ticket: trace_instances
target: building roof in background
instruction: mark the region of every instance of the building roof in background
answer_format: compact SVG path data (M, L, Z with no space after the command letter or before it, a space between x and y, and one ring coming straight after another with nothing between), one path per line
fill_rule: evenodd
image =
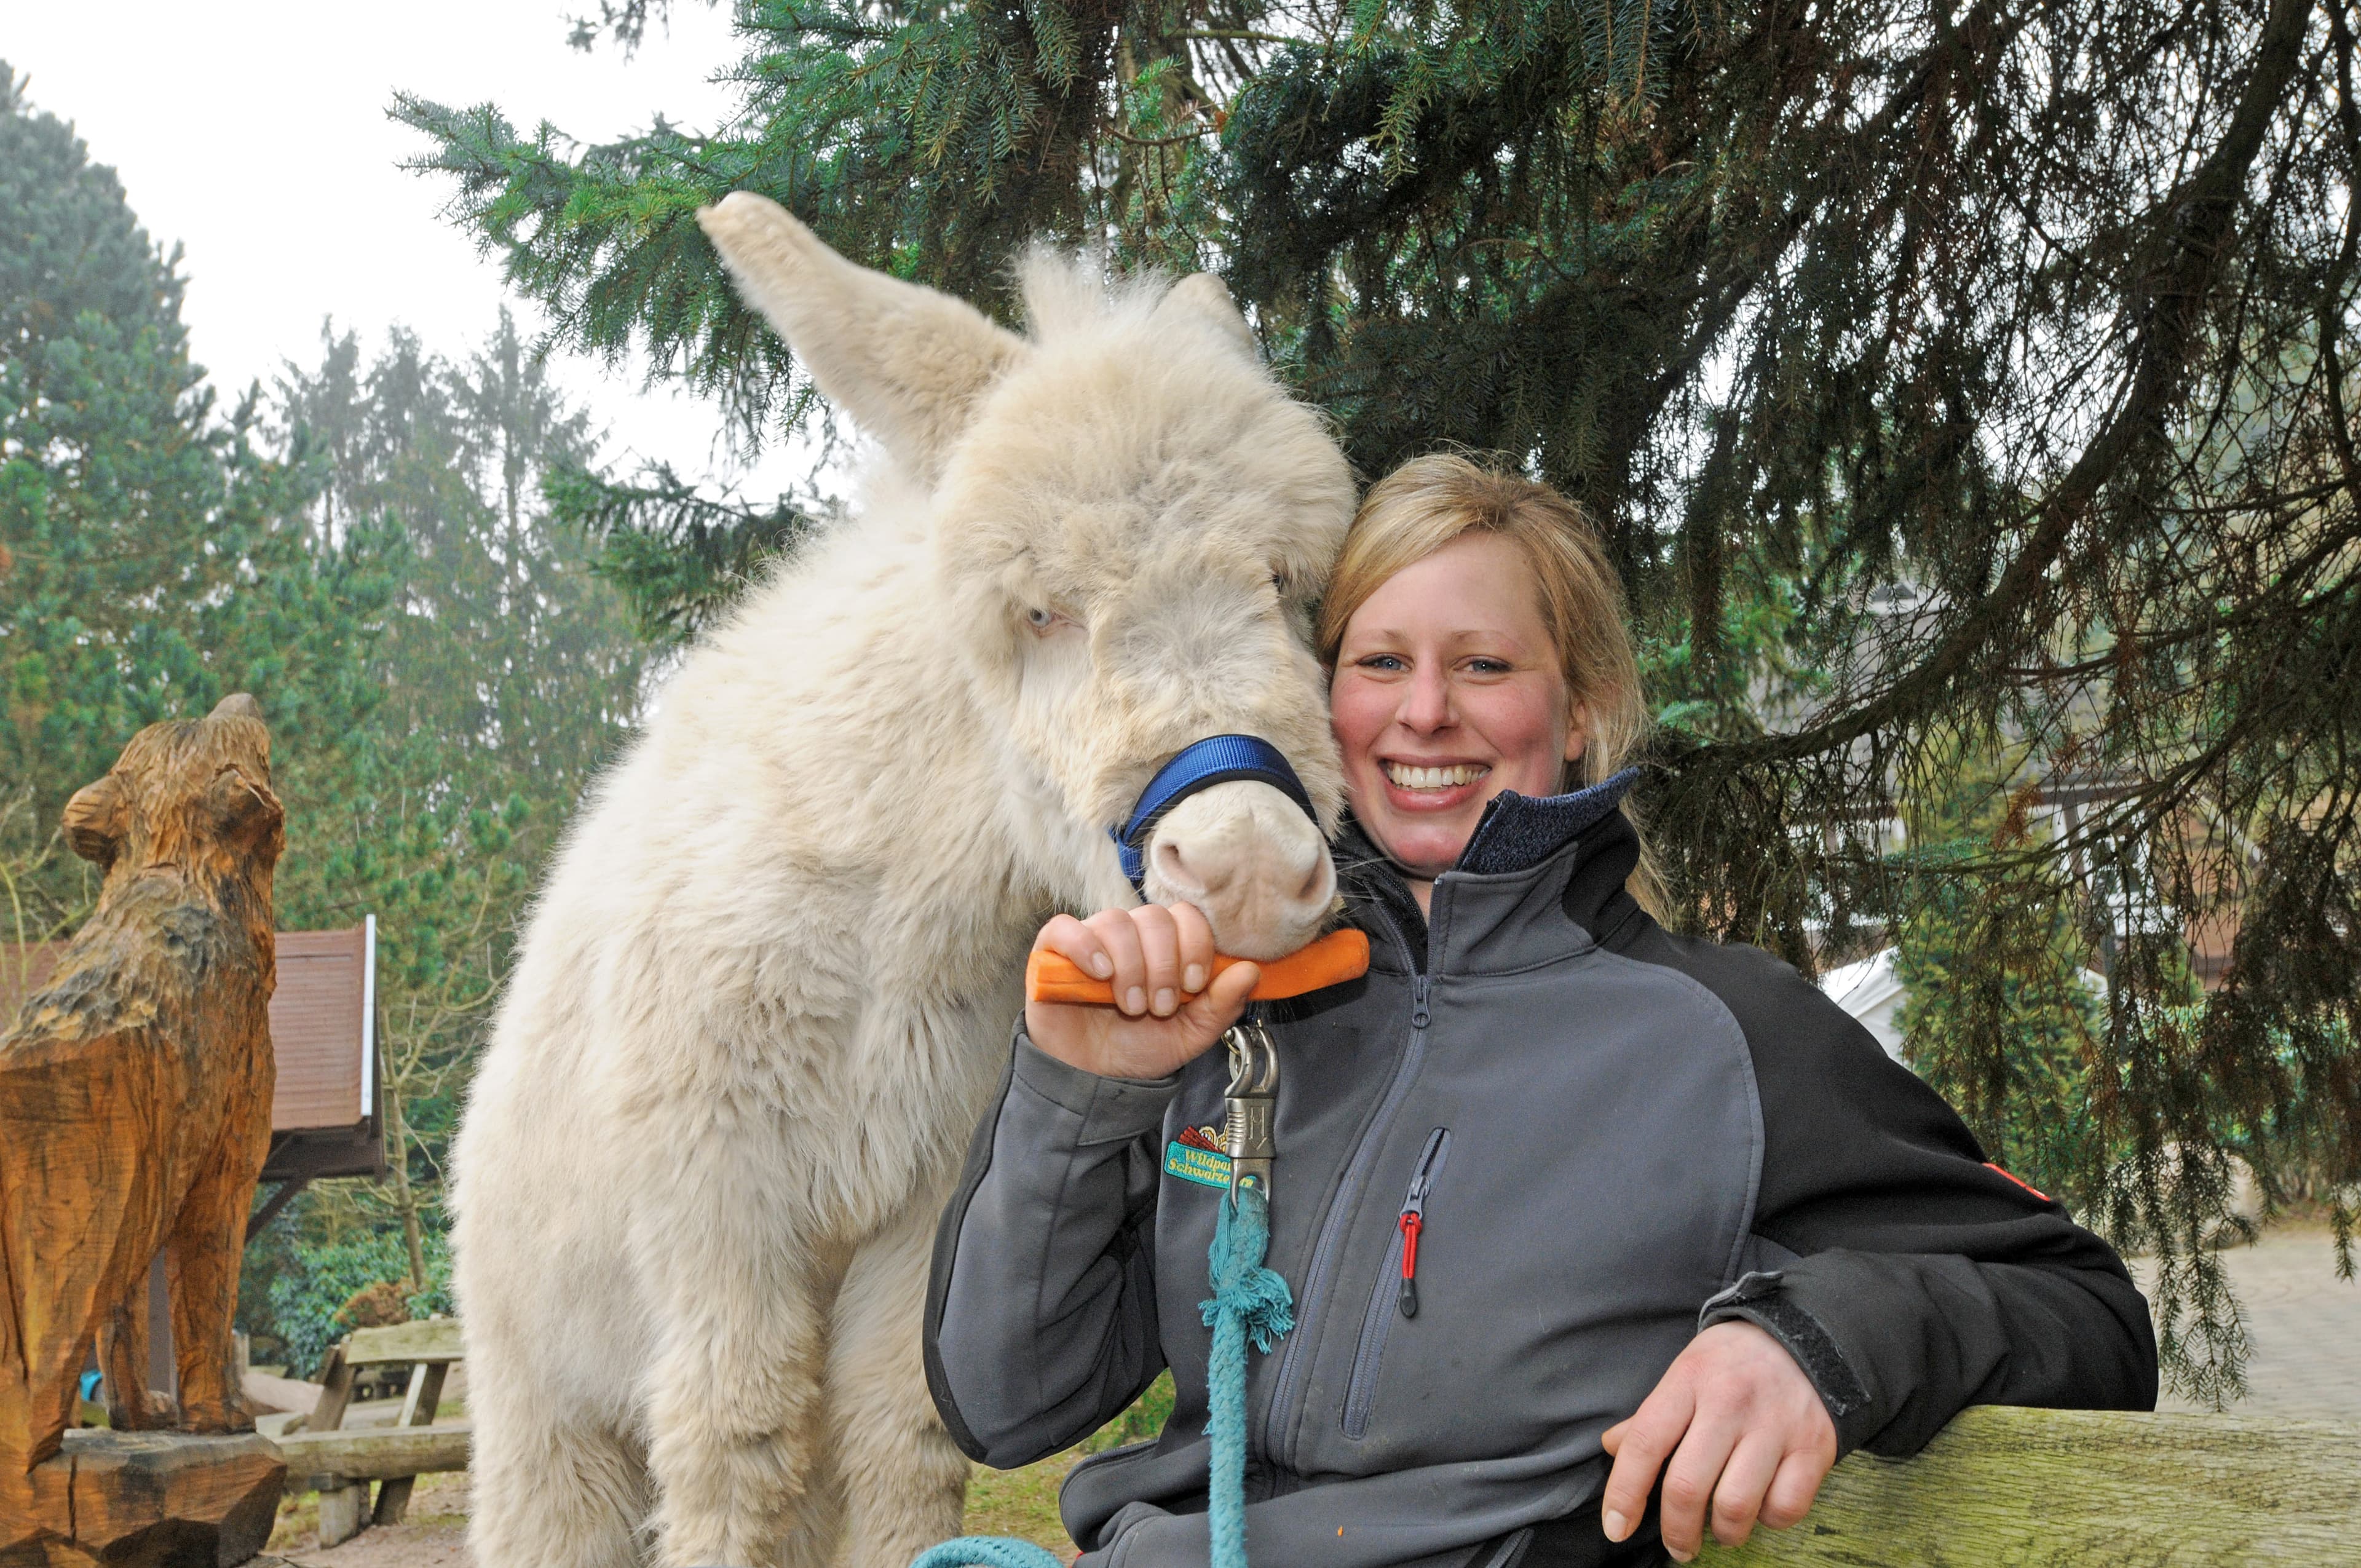
M374 917L338 930L284 932L277 934L277 987L269 1010L277 1075L272 1111L273 1145L266 1179L284 1179L298 1173L318 1176L380 1173L376 1016ZM67 946L66 942L0 946L0 1033L14 1027L21 1001L48 980Z

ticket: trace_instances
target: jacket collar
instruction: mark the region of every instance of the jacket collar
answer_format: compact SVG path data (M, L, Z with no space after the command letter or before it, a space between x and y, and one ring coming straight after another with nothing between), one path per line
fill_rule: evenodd
M1378 905L1411 946L1413 961L1423 971L1448 974L1510 971L1578 951L1612 934L1634 908L1623 883L1638 861L1638 836L1618 807L1639 774L1629 769L1595 786L1551 797L1528 797L1508 791L1489 803L1457 864L1434 883L1432 921L1422 916L1400 872L1349 817L1336 846L1346 863L1346 895ZM1372 959L1379 968L1399 968L1400 949L1380 939Z

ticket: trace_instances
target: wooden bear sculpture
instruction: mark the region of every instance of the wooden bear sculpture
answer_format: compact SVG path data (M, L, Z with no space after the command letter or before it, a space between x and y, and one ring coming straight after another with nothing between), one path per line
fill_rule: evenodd
M137 734L111 772L71 798L62 820L72 849L105 873L95 912L0 1042L0 1510L33 1468L56 1452L75 1405L77 1378L96 1335L114 1426L224 1432L251 1426L233 1379L232 1326L247 1216L269 1143L275 1071L266 1009L275 982L272 878L282 843L282 809L270 786L268 734L253 697L233 695L203 719L154 724ZM147 1389L146 1274L159 1250L165 1255L181 1393L178 1412Z

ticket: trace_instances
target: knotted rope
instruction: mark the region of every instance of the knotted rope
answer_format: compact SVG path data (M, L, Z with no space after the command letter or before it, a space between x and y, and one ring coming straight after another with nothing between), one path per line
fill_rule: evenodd
M1244 1514L1246 1344L1264 1354L1294 1325L1291 1294L1284 1277L1265 1266L1269 1236L1268 1198L1259 1183L1243 1183L1233 1196L1224 1195L1209 1255L1212 1297L1200 1304L1204 1323L1213 1331L1208 1367L1208 1398L1210 1568L1246 1568ZM930 1548L915 1561L911 1568L1067 1568L1061 1558L1032 1542L1010 1537L962 1537Z
M1268 1241L1268 1200L1260 1185L1246 1185L1223 1201L1210 1255L1213 1298L1200 1303L1204 1323L1213 1331L1208 1368L1209 1515L1211 1568L1246 1568L1244 1517L1244 1471L1246 1442L1246 1347L1248 1340L1264 1354L1293 1326L1292 1299L1285 1278L1264 1265Z

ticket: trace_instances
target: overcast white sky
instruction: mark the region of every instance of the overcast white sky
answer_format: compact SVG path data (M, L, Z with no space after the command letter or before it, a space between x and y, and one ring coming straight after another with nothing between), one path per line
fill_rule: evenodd
M633 60L607 46L587 55L566 47L567 5L561 0L417 0L391 8L309 0L230 0L211 5L138 0L0 0L0 57L27 79L33 104L74 125L96 162L115 167L150 236L182 247L192 348L227 402L256 376L268 382L284 359L313 360L324 316L376 343L398 322L444 355L463 355L490 330L505 298L530 329L541 317L504 290L498 265L437 214L450 194L447 182L399 169L425 142L385 115L397 88L456 105L494 101L522 128L544 118L576 138L597 141L647 126L657 112L681 126L712 126L730 115L732 94L709 79L739 58L724 7L681 0L667 35L654 31ZM766 499L804 478L807 464L786 454L770 457L751 476L718 469L715 411L686 396L640 393L638 369L618 375L588 359L559 359L553 373L608 431L607 459L627 471L637 455L658 457Z

